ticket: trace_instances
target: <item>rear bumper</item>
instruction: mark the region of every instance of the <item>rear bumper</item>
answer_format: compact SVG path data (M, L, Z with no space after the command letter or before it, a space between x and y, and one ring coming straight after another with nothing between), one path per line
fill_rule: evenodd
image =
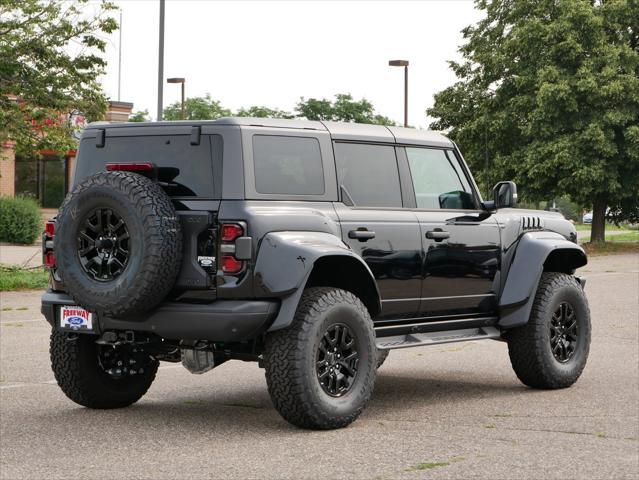
M96 315L94 334L108 330L129 330L154 333L166 339L203 340L226 342L240 341L254 338L267 329L279 311L279 302L275 300L218 300L208 304L192 304L172 302L164 302L151 311L122 319L118 319ZM53 327L59 326L58 317L59 313L58 306L75 304L72 298L65 293L49 291L43 294L41 312Z

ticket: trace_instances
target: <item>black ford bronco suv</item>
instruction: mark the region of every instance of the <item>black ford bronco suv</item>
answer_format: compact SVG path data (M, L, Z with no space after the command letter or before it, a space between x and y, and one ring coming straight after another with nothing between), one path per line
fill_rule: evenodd
M122 408L142 398L154 379L160 361L180 362L193 373L202 373L231 359L257 361L265 370L268 389L275 407L286 420L300 427L325 429L343 427L355 420L371 399L377 370L391 349L482 339L506 340L513 369L521 381L530 387L551 389L571 386L580 376L588 357L591 327L583 280L573 275L588 259L576 242L575 228L558 213L514 209L517 187L511 182L500 182L494 188L492 200L484 201L456 145L440 134L403 128L313 121L227 118L213 121L106 125L91 124L82 135L72 189L54 221L48 223L43 237L44 260L51 273L51 286L42 299L42 311L52 328L50 355L56 380L69 399L89 408Z

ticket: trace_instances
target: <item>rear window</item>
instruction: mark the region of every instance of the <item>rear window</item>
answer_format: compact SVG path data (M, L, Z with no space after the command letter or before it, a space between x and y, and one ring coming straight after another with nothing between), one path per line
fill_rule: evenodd
M158 136L139 136L107 137L103 148L97 148L93 138L82 139L74 178L76 183L93 174L106 170L105 163L125 163L148 162L154 163L159 169L174 169L169 175L172 179L165 188L169 195L177 197L196 196L206 198L221 198L222 168L222 137L218 135L202 135L200 145L190 145L190 135L162 135Z
M253 156L255 175L255 187L257 192L263 194L314 195L324 195L324 180L319 141L315 138L306 137L259 135L253 135Z

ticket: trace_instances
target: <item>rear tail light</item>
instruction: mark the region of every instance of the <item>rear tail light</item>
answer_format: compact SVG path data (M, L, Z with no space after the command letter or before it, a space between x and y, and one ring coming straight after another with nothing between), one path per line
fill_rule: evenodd
M55 222L53 221L47 221L45 225L45 234L49 237L53 238L55 234Z
M238 260L235 256L235 241L245 235L245 229L241 224L235 223L226 223L221 225L220 232L220 249L221 255L220 264L222 272L226 274L236 274L240 272L244 269L245 264L242 260Z
M238 224L231 223L229 224L223 224L221 228L221 240L224 242L231 242L242 236L243 236L244 232L243 227Z
M230 274L239 273L243 268L244 262L237 260L234 256L230 255L223 255L221 258L221 267L223 272Z
M56 261L55 254L53 251L49 251L44 254L44 262L45 267L50 268L55 268L56 266Z
M56 226L55 221L46 221L45 228L42 241L43 260L43 264L48 268L56 268L56 260L54 250L54 242L55 232Z

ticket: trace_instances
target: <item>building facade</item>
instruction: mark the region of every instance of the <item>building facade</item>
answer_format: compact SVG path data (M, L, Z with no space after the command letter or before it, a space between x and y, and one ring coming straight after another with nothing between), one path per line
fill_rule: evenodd
M66 195L70 186L75 166L76 150L71 150L64 153L43 150L38 158L26 158L15 154L15 142L8 141L0 146L0 196L25 196L36 198L43 208L58 208ZM127 122L133 107L133 103L109 101L105 120L111 123Z

